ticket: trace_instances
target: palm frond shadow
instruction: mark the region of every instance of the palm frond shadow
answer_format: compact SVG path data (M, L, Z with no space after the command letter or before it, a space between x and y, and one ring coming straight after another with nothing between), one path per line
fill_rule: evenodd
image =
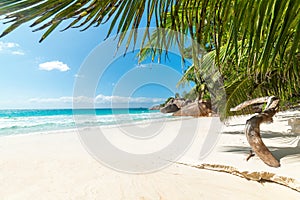
M230 132L222 132L222 134L226 134L235 135L240 134L244 134L244 132L240 131L232 131Z
M286 138L295 137L295 135L291 134L285 134L287 133L283 134L282 132L266 131L261 131L261 137L264 138L272 138L281 137Z
M271 146L273 147L268 147L276 159L280 160L288 156L292 156L296 157L296 160L300 162L300 141L299 139L296 146L294 146L294 145L290 147L279 147ZM251 149L250 145L249 147L241 146L225 146L227 147L223 147L222 150L224 152L228 152L241 154L245 154L245 157L248 153L249 155L249 150ZM242 132L229 132L229 134L242 134ZM279 135L278 135L276 136L272 136L275 137L279 137ZM288 135L289 138L292 135ZM281 137L283 135L281 134L280 134ZM270 136L269 138L271 138Z
M275 158L277 158L279 160L287 156L293 156L291 155L297 156L297 160L299 160L300 162L300 139L295 147L282 147L278 148L272 152Z
M281 137L286 138L295 137L295 135L293 134L285 134L287 133L283 134L282 132L266 131L261 131L260 134L261 132L261 137L264 138L272 138ZM230 132L222 132L222 134L236 135L240 134L244 134L244 132L242 131L234 131ZM235 125L233 126L237 126L239 125Z
M241 126L245 126L246 122L244 123L236 124L232 124L226 126L228 127L232 127Z

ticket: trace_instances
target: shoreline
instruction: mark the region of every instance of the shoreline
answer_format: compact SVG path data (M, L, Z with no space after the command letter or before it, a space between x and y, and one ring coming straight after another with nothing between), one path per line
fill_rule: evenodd
M167 117L155 119L148 119L133 121L129 122L119 123L104 125L97 125L89 126L77 127L75 124L75 127L71 127L55 129L51 130L37 131L22 133L15 133L4 135L5 134L0 134L0 139L1 137L18 136L31 135L48 134L52 134L68 132L77 131L78 129L95 128L111 128L124 127L136 125L142 125L149 122L154 123L169 122L174 121L187 120L192 119L195 117L185 116L174 116L168 115Z
M256 157L251 158L248 162L245 161L249 147L243 134L243 122L248 117L240 117L231 120L229 126L225 127L213 150L204 159L199 160L199 149L209 131L212 117L167 121L162 131L163 135L155 145L164 145L174 133L175 127L198 122L197 134L191 145L181 158L176 161L190 166L174 163L161 170L152 173L135 175L118 172L102 165L89 154L82 145L76 129L71 131L54 131L48 134L31 134L11 135L4 137L0 137L0 169L2 173L0 180L3 184L0 190L0 196L6 199L22 199L26 198L35 199L42 197L46 199L92 199L96 198L105 199L201 199L220 199L224 198L237 199L272 199L276 198L299 199L300 193L287 187L274 183L258 183L259 179L253 181L227 174L209 170L198 169L194 166L213 165L211 164L232 166L240 172L269 172L281 176L293 178L298 181L300 180L300 153L297 149L297 144L300 140L299 136L288 133L286 121L289 113L279 113L278 117L274 117L274 124L262 126L263 138L267 146L271 146L271 151L278 151L287 153L281 158L282 166L278 169L267 167ZM136 150L141 153L141 146L145 148L146 154L154 145L150 145L147 151L147 143L140 146L128 146L128 152ZM107 134L118 135L122 133L119 127L106 127ZM120 143L120 148L126 148L126 141L117 136ZM285 131L282 135L269 131L274 129L279 132ZM187 127L186 131L193 130ZM258 173L254 178L260 177ZM111 141L116 138L112 136Z

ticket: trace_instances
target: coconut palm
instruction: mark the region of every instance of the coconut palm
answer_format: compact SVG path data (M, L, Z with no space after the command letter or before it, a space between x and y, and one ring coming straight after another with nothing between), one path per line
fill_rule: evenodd
M61 30L66 30L70 28L80 28L84 31L92 26L98 26L104 23L111 23L107 34L108 36L114 32L118 33L120 43L125 41L128 45L136 42L137 34L136 28L141 26L167 28L174 31L165 31L157 36L159 42L151 49L168 49L170 45L177 45L184 56L185 43L179 34L187 34L192 38L191 45L191 57L197 69L204 62L208 66L217 66L224 79L227 96L226 113L230 114L229 109L238 103L257 96L274 94L283 99L287 99L295 95L299 95L299 88L297 84L300 80L299 71L300 49L300 4L299 0L172 0L57 0L48 0L44 1L34 0L5 0L0 2L0 15L5 16L4 21L11 25L1 34L1 38L26 22L30 22L33 31L46 30L39 41L42 41L64 21L69 24ZM209 62L201 61L199 57L204 47L211 51ZM130 30L131 34L126 39L124 32ZM150 38L146 30L144 38ZM159 55L162 51L154 51Z
M178 87L183 86L186 84L190 83L188 82L192 82L196 85L191 89L196 92L197 92L197 99L195 100L200 100L204 98L204 96L208 91L207 92L207 87L204 80L201 78L200 74L195 71L195 65L191 65L184 73L184 74L177 84Z
M229 30L224 29L223 41L228 41L222 45L217 46L215 41L201 39L200 44L201 52L202 56L199 60L198 65L194 65L190 67L180 81L181 84L190 80L191 75L194 76L195 83L202 84L199 70L207 69L211 66L217 64L221 73L224 78L224 82L227 95L226 112L226 116L231 115L230 109L238 103L255 97L275 95L279 96L285 100L294 96L299 96L299 90L295 83L299 80L299 60L300 56L299 49L299 33L295 30L299 28L299 3L294 8L295 13L292 14L294 21L293 23L286 12L293 6L288 4L294 2L288 2L281 4L270 1L269 4L286 10L281 12L282 16L278 17L274 22L278 27L274 29L274 41L270 43L272 48L266 43L271 36L263 33L270 29L272 23L264 21L260 23L261 17L251 18L251 20L266 27L259 27L254 23L252 32L247 33L247 29L251 30L251 27L241 27L235 30L233 24L227 27ZM163 40L163 38L158 38L158 34L154 32L150 40L152 44L146 44L146 51L141 50L142 58L152 52L152 55L158 52L148 50L150 46L155 46L156 43L163 44L163 41L156 42L156 40ZM188 20L181 20L181 27L186 27L180 31L187 33L189 31ZM266 2L260 2L257 9L266 8ZM165 20L171 22L173 17L171 11ZM171 30L173 25L170 23L166 23L165 27ZM214 26L214 22L203 27L208 29ZM260 15L266 16L266 20L271 18L260 10ZM182 56L187 57L191 57L191 52L187 55L185 50ZM244 21L251 25L249 21L240 19L241 23L245 23ZM284 42L279 40L284 37L289 38ZM264 58L265 52L269 52L270 56ZM182 14L180 8L178 13L180 20ZM287 35L279 36L285 31ZM230 43L231 38L236 39ZM290 22L290 27L285 25ZM251 111L243 110L243 113ZM244 16L248 14L239 13ZM283 30L284 25L287 30ZM247 38L247 34L250 34L249 38ZM257 40L262 38L262 42ZM264 63L268 63L266 68ZM213 48L204 48L208 46ZM275 51L278 47L278 52Z
M71 28L81 28L85 30L93 25L98 26L109 21L110 27L107 33L108 37L114 29L119 36L119 45L126 38L127 47L131 42L136 43L137 33L136 29L142 25L147 27L154 26L160 28L156 33L156 42L152 43L150 35L146 29L144 36L146 46L150 44L150 53L155 54L163 53L162 49L168 50L171 45L177 45L183 57L186 47L186 42L182 34L188 34L192 40L188 42L191 49L191 55L195 71L216 67L223 76L227 98L225 106L226 113L228 117L230 108L248 99L263 95L276 95L283 99L287 99L296 95L300 96L299 88L300 76L300 0L161 0L47 0L43 1L37 0L2 0L0 4L0 16L5 15L6 22L11 24L0 37L4 36L26 22L32 22L31 27L36 27L33 31L46 30L40 41L44 40L47 36L63 22L70 23L63 30ZM251 146L253 141L260 141L254 150L266 164L276 167L280 165L265 146L261 140L259 132L259 124L263 121L270 121L277 110L279 100L272 98L274 103L270 103L262 114L248 120L246 127L252 138L254 129L255 139L247 138ZM210 50L203 56L202 47L206 47ZM129 37L126 37L125 31L130 31Z

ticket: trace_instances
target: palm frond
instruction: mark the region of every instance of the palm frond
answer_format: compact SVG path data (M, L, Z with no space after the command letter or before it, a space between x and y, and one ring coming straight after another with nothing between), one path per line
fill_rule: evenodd
M168 51L171 46L176 45L184 58L186 48L190 47L190 55L194 65L194 71L203 76L201 70L210 75L219 73L223 76L227 95L226 114L230 107L240 103L245 100L269 93L287 99L295 95L299 95L300 69L300 5L299 0L275 0L271 1L265 0L246 0L240 1L230 0L111 0L5 0L0 2L0 14L5 16L4 21L10 25L0 36L8 34L26 22L32 22L33 31L45 30L40 42L46 38L64 22L69 24L62 29L77 28L85 30L93 26L98 26L104 23L110 23L110 27L106 36L116 33L119 37L119 45L125 43L128 49L130 43L136 44L138 32L135 30L142 25L146 27L142 43L140 57L143 58L148 55L161 55L164 51ZM151 36L147 29L153 25L159 29ZM214 89L221 84L216 81L212 81ZM204 48L208 53L200 59ZM210 69L218 69L211 73ZM125 32L129 31L129 37ZM190 39L186 40L188 34Z

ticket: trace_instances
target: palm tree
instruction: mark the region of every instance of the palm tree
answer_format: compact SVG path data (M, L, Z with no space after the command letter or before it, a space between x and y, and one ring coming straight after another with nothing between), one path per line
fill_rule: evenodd
M184 74L177 84L178 88L179 86L183 86L186 84L190 82L192 82L195 84L194 88L191 89L197 92L197 99L195 100L201 100L205 97L203 96L208 93L208 89L206 85L204 80L202 79L200 74L195 70L195 65L191 65L184 73Z
M187 33L201 45L211 44L216 51L216 58L215 62L221 69L220 48L226 44L226 60L231 62L238 69L245 68L258 79L265 79L273 75L272 71L280 66L285 66L291 68L283 71L287 78L298 80L298 76L292 76L290 72L294 72L298 70L300 31L300 7L299 0L290 0L284 1L274 0L160 0L55 0L40 1L36 0L5 0L0 2L0 16L5 15L6 23L12 23L0 36L4 36L25 22L32 22L31 27L37 27L33 31L47 29L40 41L44 39L65 20L70 24L62 30L70 28L81 28L85 30L93 25L97 26L110 21L109 36L114 28L119 35L121 43L125 36L124 31L133 30L139 27L144 17L143 25L147 27L154 26L163 28L167 27L181 33ZM135 43L137 31L133 31L132 35L127 39ZM196 64L198 49L192 48L192 54ZM170 43L165 42L161 45L166 46ZM231 56L229 60L227 54Z
M110 26L107 35L109 36L115 30L119 36L119 44L126 41L127 47L131 43L136 43L137 33L136 29L142 25L148 27L153 26L161 28L156 34L156 43L150 43L152 54L162 54L161 49L167 49L172 45L178 46L183 57L186 41L180 36L185 33L191 37L191 57L196 70L216 66L223 77L227 96L225 108L225 117L231 114L230 109L239 103L253 98L268 95L275 95L285 100L295 96L300 96L299 86L300 78L300 0L163 0L49 0L45 1L33 0L2 0L0 4L0 16L5 15L4 21L11 24L0 36L4 36L26 22L32 22L31 27L37 27L32 31L46 30L40 41L42 41L65 20L69 25L62 30L73 28L79 28L83 30L109 22ZM202 47L208 47L206 57L199 59L199 55L203 54ZM145 40L152 38L146 29L144 36ZM126 38L125 31L130 31L129 37Z

